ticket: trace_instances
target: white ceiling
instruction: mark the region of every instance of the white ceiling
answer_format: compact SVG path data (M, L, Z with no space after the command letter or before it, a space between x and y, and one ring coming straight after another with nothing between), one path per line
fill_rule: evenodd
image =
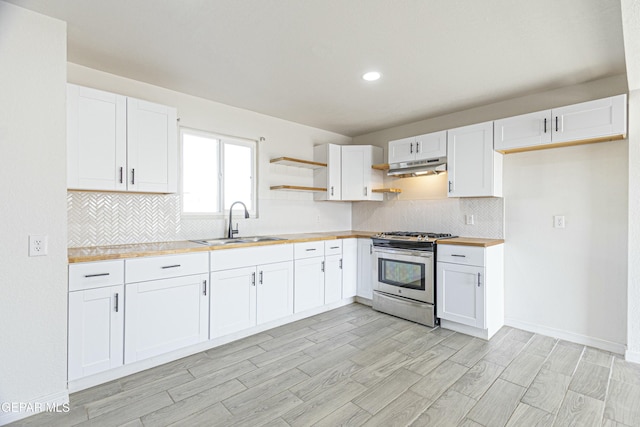
M7 0L12 3L68 22L68 58L71 62L227 104L351 136L539 91L588 81L626 72L619 0L198 0ZM384 78L371 84L363 81L360 75L369 70L379 70Z

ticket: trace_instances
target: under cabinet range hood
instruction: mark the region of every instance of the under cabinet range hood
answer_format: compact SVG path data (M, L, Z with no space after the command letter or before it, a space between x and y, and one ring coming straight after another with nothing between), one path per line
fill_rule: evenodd
M439 173L447 170L447 157L434 158L389 164L388 176L399 177L413 177Z

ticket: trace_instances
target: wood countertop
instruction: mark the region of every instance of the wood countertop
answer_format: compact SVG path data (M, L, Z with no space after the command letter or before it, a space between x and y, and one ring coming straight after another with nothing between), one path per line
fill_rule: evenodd
M490 239L482 238L460 237L449 239L443 239L437 240L437 244L459 245L470 246L487 247L502 244L504 243L504 239Z
M230 249L234 248L305 242L313 241L352 238L370 238L375 232L358 231L348 230L350 231L272 235L285 240L257 242L247 242L213 246L209 246L189 241L182 241L162 242L104 246L73 248L68 248L68 263L74 263L107 260L166 255L183 253Z

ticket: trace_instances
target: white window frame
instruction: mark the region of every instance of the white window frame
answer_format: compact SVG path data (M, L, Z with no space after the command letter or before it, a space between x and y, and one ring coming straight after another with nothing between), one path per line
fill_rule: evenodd
M251 149L252 158L251 203L252 207L248 212L253 219L258 217L258 181L257 177L258 169L258 146L257 141L249 139L228 136L211 132L193 129L185 127L180 127L180 206L182 217L200 218L226 218L229 213L225 207L225 202L224 181L225 177L224 168L224 162L225 146L229 144L244 146ZM216 212L185 212L184 209L183 187L184 177L183 171L184 167L184 159L183 154L185 134L194 135L218 140L218 177L217 184L219 195L218 206Z

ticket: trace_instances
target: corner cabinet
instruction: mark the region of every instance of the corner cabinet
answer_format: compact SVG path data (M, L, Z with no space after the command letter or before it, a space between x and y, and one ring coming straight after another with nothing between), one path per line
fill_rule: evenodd
M493 150L493 121L452 129L447 132L448 182L448 197L502 197L502 155Z
M495 150L505 153L512 153L559 146L576 145L592 142L598 142L623 138L626 133L626 94L616 96L517 116L495 121L495 129L494 146Z
M327 164L325 168L319 168L314 170L314 187L327 189L323 192L314 193L314 200L323 200L338 201L342 200L342 186L341 169L342 155L341 146L336 144L324 144L314 147L314 161Z
M177 165L178 153L177 130L177 112L174 108L94 89L67 84L67 188L79 190L127 191L159 193L172 193L177 191Z
M437 249L436 284L437 301L436 305L437 315L441 320L441 327L450 329L487 339L494 335L504 324L503 244L486 247L477 247L457 245L438 244Z
M383 154L383 150L379 147L367 145L351 145L347 146L342 146L341 172L342 186L342 200L355 201L361 201L365 200L376 201L382 201L385 194L372 191L383 187L383 179L382 172L372 168L373 165L382 163Z

